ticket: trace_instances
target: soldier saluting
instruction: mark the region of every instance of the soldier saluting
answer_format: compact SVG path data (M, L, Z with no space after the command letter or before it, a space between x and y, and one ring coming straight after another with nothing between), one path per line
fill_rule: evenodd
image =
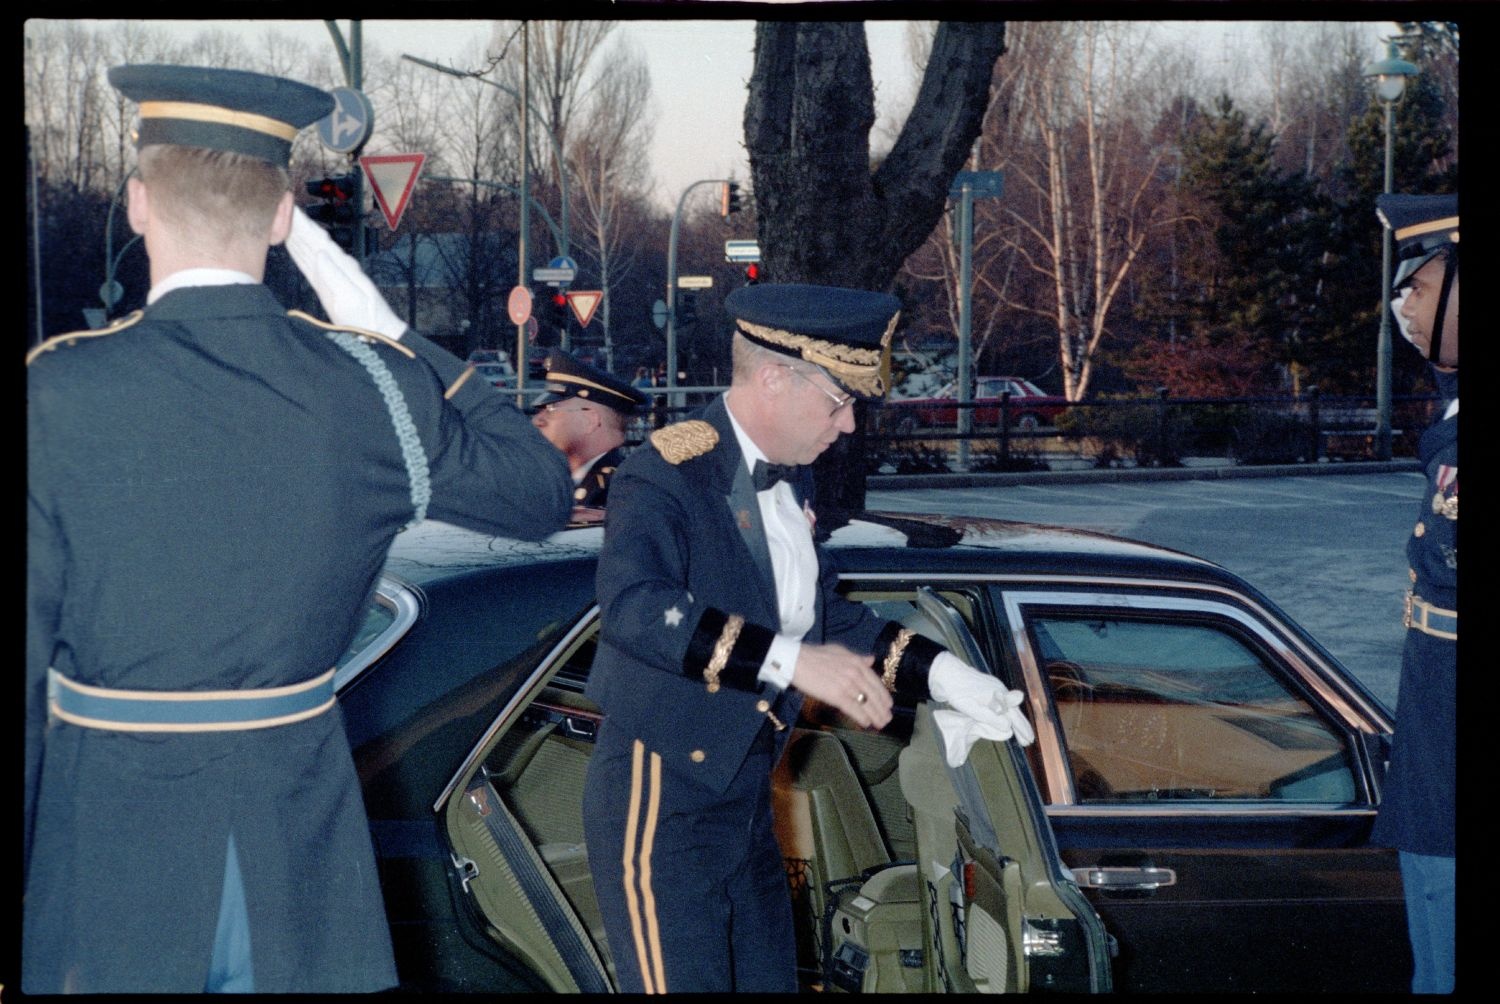
M224 69L139 65L111 69L110 83L139 104L139 176L129 180L129 222L144 239L153 281L146 308L104 329L52 338L28 355L28 581L25 888L22 960L26 993L369 992L396 984L396 971L360 791L334 695L332 668L357 629L395 533L427 515L489 532L535 540L562 526L569 508L567 466L524 417L462 363L367 303L351 262L294 207L286 168L295 134L333 110L329 94L289 80ZM286 310L261 283L268 247L288 239L332 318L347 323L344 301L361 306L384 330L356 330Z

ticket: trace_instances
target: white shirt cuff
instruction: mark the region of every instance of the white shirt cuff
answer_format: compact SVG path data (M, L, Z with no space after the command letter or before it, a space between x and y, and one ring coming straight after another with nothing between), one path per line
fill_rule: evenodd
M800 654L801 642L785 635L778 634L773 638L766 656L758 673L758 679L771 684L783 690L792 684L795 665Z

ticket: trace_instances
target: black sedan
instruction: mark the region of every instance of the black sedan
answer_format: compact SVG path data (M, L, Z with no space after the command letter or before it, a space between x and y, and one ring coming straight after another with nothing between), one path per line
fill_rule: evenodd
M962 768L946 767L927 705L901 708L885 731L865 732L810 702L775 777L777 823L799 926L800 964L806 986L827 991L1404 991L1410 974L1403 901L1394 852L1367 846L1392 726L1391 714L1319 645L1253 587L1216 565L1182 554L1098 534L1002 521L868 514L817 523L851 597L953 649L1025 693L1038 740L1029 747L980 741ZM427 522L399 537L366 624L338 670L339 696L364 788L404 989L431 991L611 991L614 972L590 882L581 789L600 714L582 694L600 622L591 590L601 528L570 529L541 544L517 544Z

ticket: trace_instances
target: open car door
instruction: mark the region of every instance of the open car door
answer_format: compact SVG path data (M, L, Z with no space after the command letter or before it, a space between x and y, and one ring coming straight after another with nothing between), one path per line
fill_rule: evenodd
M817 918L815 930L802 929L805 966L816 957L821 990L836 992L1102 992L1110 990L1109 940L1101 921L1064 868L1024 758L1010 742L979 742L962 768L948 768L928 704L900 709L890 728L873 735L838 719L810 721L795 735L774 781L778 828L801 915ZM904 588L850 594L985 668L987 663L956 608L931 590Z

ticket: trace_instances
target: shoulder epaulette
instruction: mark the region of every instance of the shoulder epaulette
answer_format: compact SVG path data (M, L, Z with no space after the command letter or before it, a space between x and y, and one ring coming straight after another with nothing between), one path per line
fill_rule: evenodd
M717 431L708 422L696 419L672 424L650 434L650 442L667 462L676 465L707 453L717 445L719 438Z
M300 310L288 310L288 315L313 324L325 330L347 332L367 342L381 342L397 350L409 358L416 358L416 354L397 340L378 332L346 325L338 325L323 321Z
M113 322L104 328L71 332L51 337L29 351L25 360L28 366L41 354L63 346L70 347L81 339L99 337L116 333L136 323L142 318L144 311L138 310Z

